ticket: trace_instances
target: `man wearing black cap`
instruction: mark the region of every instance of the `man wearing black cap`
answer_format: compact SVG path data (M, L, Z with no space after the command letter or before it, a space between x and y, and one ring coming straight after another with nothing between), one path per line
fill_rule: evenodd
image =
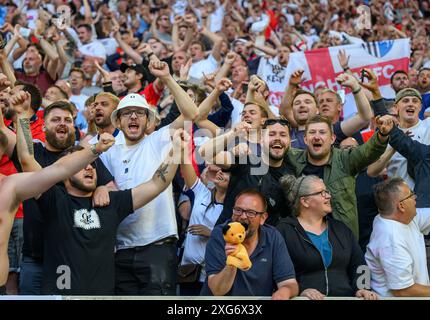
M125 74L126 78L124 84L127 89L126 91L119 94L118 96L122 98L130 93L138 93L144 96L149 104L155 106L157 105L165 85L158 79L151 83L147 84L146 71L142 64L136 64L128 65L123 62L120 66L120 70Z

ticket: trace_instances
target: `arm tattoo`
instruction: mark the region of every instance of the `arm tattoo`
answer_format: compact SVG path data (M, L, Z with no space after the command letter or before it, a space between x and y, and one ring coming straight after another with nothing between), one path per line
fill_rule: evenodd
M156 173L157 177L159 177L165 184L166 182L166 174L168 174L168 168L169 164L165 163L162 163L160 167L157 169Z
M30 155L34 155L33 141L32 136L30 129L30 120L27 118L20 118L19 121L20 127L24 136L28 151L29 151Z

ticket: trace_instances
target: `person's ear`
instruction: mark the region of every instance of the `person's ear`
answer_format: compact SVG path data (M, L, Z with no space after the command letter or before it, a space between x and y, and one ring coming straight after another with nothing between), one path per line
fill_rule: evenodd
M334 133L333 131L331 139L331 144L333 144L336 140L336 135Z
M306 198L304 197L300 197L300 200L299 201L302 206L306 208L310 207L308 206L310 205L306 202Z
M265 212L261 215L260 224L261 225L263 225L267 219L268 218L268 214L269 213Z

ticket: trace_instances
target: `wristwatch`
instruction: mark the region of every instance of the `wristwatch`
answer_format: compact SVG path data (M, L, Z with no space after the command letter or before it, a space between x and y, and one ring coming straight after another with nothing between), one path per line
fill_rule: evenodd
M96 142L95 144L91 144L90 147L90 149L95 156L99 156L102 152L98 152L96 148L97 144Z

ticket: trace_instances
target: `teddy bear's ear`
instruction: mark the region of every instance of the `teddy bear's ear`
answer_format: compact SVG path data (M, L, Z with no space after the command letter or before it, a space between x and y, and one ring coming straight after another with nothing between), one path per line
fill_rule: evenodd
M230 226L231 225L227 224L223 227L222 231L224 235L225 235L230 228Z
M248 224L246 223L241 222L241 223L245 229L245 232L248 228Z

